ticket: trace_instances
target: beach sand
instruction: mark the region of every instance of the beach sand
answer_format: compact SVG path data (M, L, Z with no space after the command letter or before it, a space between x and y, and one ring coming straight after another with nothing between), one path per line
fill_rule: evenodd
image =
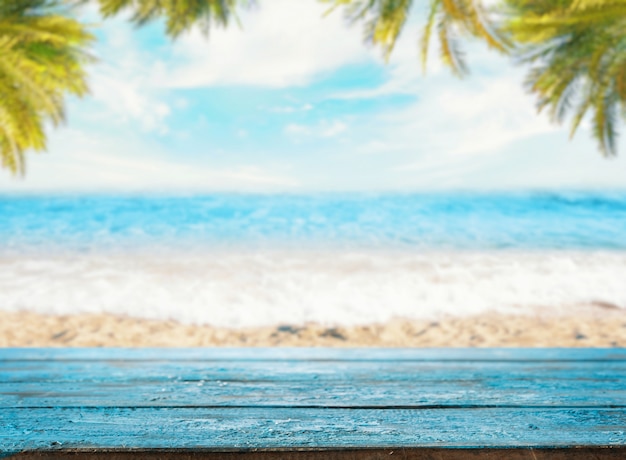
M446 317L436 320L407 320L399 318L386 323L347 327L313 324L231 329L208 326L196 326L181 324L174 321L158 321L108 315L82 315L60 316L44 315L28 312L0 312L0 347L154 347L240 346L314 346L349 347L626 347L626 312L611 305L597 304L574 311L567 316L547 315L539 311L526 315L486 314L468 317Z

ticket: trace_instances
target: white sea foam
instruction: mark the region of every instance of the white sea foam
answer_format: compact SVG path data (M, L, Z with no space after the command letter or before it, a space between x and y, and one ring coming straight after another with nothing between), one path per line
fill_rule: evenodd
M626 252L517 252L513 251L406 253L390 251L333 252L279 251L246 252L207 251L198 253L185 252L156 254L136 253L7 257L0 257L0 310L27 310L52 314L97 313L103 312L155 319L174 319L187 323L234 327L290 323L359 324L385 321L393 317L434 318L444 315L467 315L490 311L522 313L539 306L561 314L580 304L603 301L626 309Z

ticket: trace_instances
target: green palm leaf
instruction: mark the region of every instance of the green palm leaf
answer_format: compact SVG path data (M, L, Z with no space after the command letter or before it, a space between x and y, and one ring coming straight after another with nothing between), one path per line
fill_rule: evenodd
M24 172L24 153L30 149L41 151L45 149L46 141L44 123L50 121L56 125L64 120L64 98L66 94L84 95L87 90L83 65L90 59L84 50L93 38L82 24L66 16L60 3L50 0L0 0L0 156L3 166L15 173Z
M132 21L141 26L155 19L165 18L167 34L175 38L195 25L200 27L207 34L212 25L225 26L230 22L231 17L235 16L235 9L242 0L98 0L101 14L106 18L116 15L123 11L130 11L132 15ZM80 3L87 0L79 0Z
M507 0L511 15L506 28L518 45L517 52L523 62L531 65L532 69L528 77L529 88L538 96L538 109L548 108L553 119L561 122L571 105L576 107L572 122L571 135L575 133L586 113L592 111L593 135L598 142L601 152L606 155L616 155L617 113L625 112L626 88L626 0L561 0L550 2L535 0Z
M443 61L459 76L468 72L459 43L459 37L477 36L486 41L491 47L504 52L510 45L507 38L489 19L488 11L479 0L431 0L430 10L420 44L423 64L426 63L429 44L433 29L436 26ZM382 48L385 59L389 57L407 21L413 2L409 0L320 0L326 3L332 3L331 11L342 6L347 18L352 22L365 22L366 40Z
M589 110L592 112L593 134L603 155L616 154L617 117L620 112L626 118L626 0L501 0L498 6L489 10L478 0L431 0L429 12L420 45L423 65L425 66L431 36L435 30L440 45L442 61L456 74L462 76L468 72L459 43L462 37L476 37L485 41L490 47L509 54L517 60L530 66L527 78L528 89L537 95L538 110L547 109L554 122L562 122L570 111L574 112L571 131L572 136ZM333 9L342 6L351 22L365 21L367 41L382 47L387 59L406 23L412 2L408 0L321 0L333 4Z

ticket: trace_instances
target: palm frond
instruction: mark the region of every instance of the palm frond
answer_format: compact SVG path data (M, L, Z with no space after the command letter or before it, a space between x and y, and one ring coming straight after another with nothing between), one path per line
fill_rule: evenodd
M467 67L464 60L463 53L459 48L453 27L448 21L444 20L438 24L438 35L441 49L440 56L444 64L448 65L454 74L461 76L467 73Z
M0 156L4 167L15 173L24 172L24 155L27 150L42 151L46 145L43 124L47 121L57 124L63 121L65 116L64 98L68 94L82 96L87 92L86 75L83 65L91 59L85 50L93 38L82 24L67 16L62 15L63 9L61 4L53 0L24 0L20 2L2 2L0 9L0 91Z
M626 32L626 0L556 0L549 2L538 0L505 0L511 11L506 28L517 44L516 52L521 61L531 65L530 80L535 83L529 88L537 97L539 107L548 107L553 118L558 121L563 120L571 107L575 107L572 120L570 135L574 135L586 113L592 111L592 132L598 143L600 151L605 155L616 155L617 113L626 113L624 106L626 99Z
M132 21L139 26L160 18L165 18L167 34L174 38L195 26L199 27L204 33L208 33L213 26L227 26L232 18L236 19L237 10L240 5L244 5L248 3L241 0L98 0L101 15L106 18L117 15L123 11L129 11L132 15ZM85 0L78 0L85 3Z
M429 44L433 31L436 25L442 59L460 77L468 71L463 59L463 53L459 45L459 38L473 36L483 39L491 47L501 51L506 50L511 44L496 24L491 23L487 10L480 0L431 0L429 14L420 39L421 58L424 68L427 59ZM345 15L350 22L363 22L366 41L382 48L384 58L388 59L407 22L413 2L409 0L320 0L331 5L329 12L343 6Z

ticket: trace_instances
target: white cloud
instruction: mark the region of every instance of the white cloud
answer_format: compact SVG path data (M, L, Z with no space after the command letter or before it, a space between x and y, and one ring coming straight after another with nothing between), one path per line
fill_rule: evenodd
M435 34L431 37L426 68L422 66L420 42L427 11L420 9L418 2L385 67L386 77L383 83L375 87L356 89L348 89L335 92L328 98L333 99L366 99L377 98L392 95L414 95L422 88L432 86L433 81L442 80L447 83L442 87L448 86L456 82L466 82L471 81L474 75L487 74L492 74L496 75L504 73L513 66L512 60L501 56L495 51L490 49L480 41L469 38L463 39L460 44L468 62L469 74L464 80L453 77L449 68L445 66L440 58L441 53L438 39ZM383 63L382 58L377 61Z
M285 133L292 136L296 136L309 135L312 133L312 129L308 126L300 124L295 123L291 123L286 125L284 129Z
M127 69L119 68L113 71L109 68L102 68L95 72L91 84L92 97L102 105L107 110L106 117L121 123L126 123L132 120L138 122L142 129L146 131L164 134L168 131L167 118L172 113L169 105L159 100L159 98L146 89L145 83L141 77L125 78L124 76L133 73Z
M27 191L77 191L122 190L126 191L161 190L211 191L216 190L243 191L288 190L298 186L298 181L284 174L285 168L278 167L270 168L247 163L213 166L208 155L199 163L184 161L153 145L148 146L141 140L99 136L70 129L52 132L50 154L28 156L29 169L25 180L0 176L0 190Z
M336 92L329 97L333 99L367 99L404 94L412 95L416 93L416 89L423 86L424 77L433 79L449 75L449 71L438 58L439 54L438 44L436 38L431 39L431 45L429 49L429 58L426 69L422 68L420 50L418 45L421 36L424 17L419 17L425 13L418 8L414 8L413 16L408 21L402 34L398 40L387 63L385 63L380 55L380 50L372 50L375 60L381 65L385 65L386 77L384 82L376 87L355 89L345 89ZM472 56L472 63L478 57L476 51ZM362 25L355 25L356 28Z
M129 24L126 17L112 19L107 19L100 28L102 38L96 45L97 62L90 67L90 80L91 98L97 102L103 110L100 114L101 118L117 122L119 125L135 121L143 131L165 134L168 130L167 121L173 110L164 100L163 94L151 85L152 73L149 54L140 48L135 35L137 31ZM181 98L175 102L176 108L184 108L186 101Z
M326 120L322 120L316 124L308 125L293 123L287 124L284 129L284 132L288 135L297 138L308 137L325 138L336 137L348 130L348 125L340 120L334 120L330 121Z
M346 124L338 120L331 121L333 122L323 124L321 128L320 133L321 137L334 137L346 131L348 127Z
M511 143L546 133L562 130L550 122L546 116L537 114L531 97L523 90L521 79L513 77L501 77L481 79L479 88L472 91L461 88L441 94L438 101L445 114L452 119L452 124L457 130L458 146L451 152L457 154L487 154L495 152Z
M352 63L367 61L372 56L363 45L360 33L347 27L340 13L322 17L328 6L314 0L273 0L261 4L257 10L242 12L242 28L233 27L213 30L208 40L202 33L195 31L180 38L174 46L173 59L175 65L170 68L161 67L157 85L164 87L186 88L219 85L242 85L268 87L284 87L307 84L315 77Z
M414 37L406 34L400 40L389 65L387 79L378 86L359 91L350 90L333 94L330 99L368 99L402 95L413 95L416 99L403 106L394 105L384 111L363 117L354 123L354 151L359 154L392 153L400 162L390 170L414 172L422 169L441 168L458 163L457 156L479 156L499 154L513 145L550 132L558 133L564 130L550 123L545 115L537 115L533 98L523 90L523 69L513 67L507 59L476 44L469 44L470 62L475 72L463 80L456 78L440 65L426 75L422 75Z

